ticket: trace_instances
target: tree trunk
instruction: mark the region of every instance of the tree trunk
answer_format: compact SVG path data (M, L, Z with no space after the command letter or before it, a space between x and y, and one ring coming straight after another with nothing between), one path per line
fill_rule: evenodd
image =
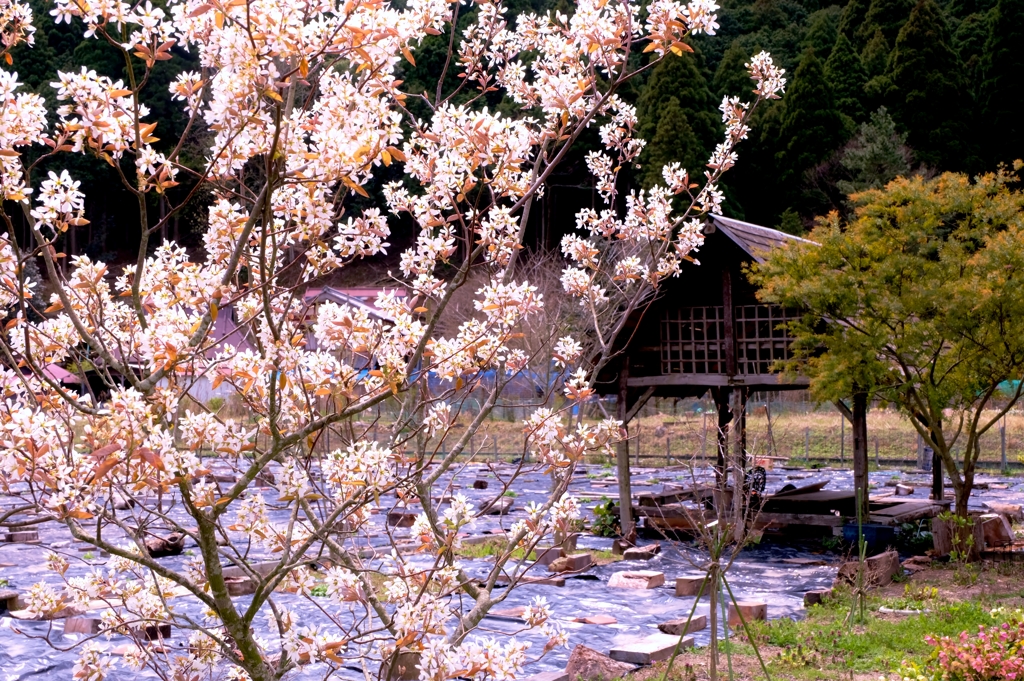
M868 517L869 503L868 495L869 491L868 465L867 414L868 394L860 391L853 396L853 404L851 425L853 440L853 463L855 491L859 491L861 516L865 519Z

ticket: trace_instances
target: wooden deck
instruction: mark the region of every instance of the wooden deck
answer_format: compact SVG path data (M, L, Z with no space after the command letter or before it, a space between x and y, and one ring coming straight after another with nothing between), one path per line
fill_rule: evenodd
M838 527L856 523L856 496L852 490L822 490L826 482L797 489L784 491L767 497L754 518L755 529L781 529L791 526ZM638 506L633 509L634 517L642 517L649 526L662 529L693 530L716 519L716 514L702 503L715 493L711 486L690 488L669 488L659 493L648 492L637 495ZM870 497L869 502L869 516L863 522L889 526L895 526L936 516L950 507L950 500L896 499L889 497ZM617 506L613 512L618 513Z

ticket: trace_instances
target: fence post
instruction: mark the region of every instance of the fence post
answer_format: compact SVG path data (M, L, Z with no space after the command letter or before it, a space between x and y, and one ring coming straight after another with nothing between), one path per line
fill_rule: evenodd
M494 461L497 462L499 458L497 438L495 434L491 437L493 438Z
M666 443L666 447L665 451L666 455L666 465L670 465L671 457L671 436L666 436L665 443Z
M805 459L808 465L810 464L809 449L809 427L805 427Z
M636 464L638 467L641 466L641 427L638 420L637 426L636 443Z
M1004 414L1002 426L1000 427L1001 449L1001 473L1006 476L1007 473L1008 465L1007 461L1006 440L1006 419Z
M701 460L702 466L706 464L706 452L707 430L707 413L703 411L702 415L703 419L703 433L701 443Z
M917 433L917 463L918 469L924 470L926 467L924 461L924 452L923 439L919 433Z
M840 434L840 455L841 465L845 465L845 416L840 412L840 421L841 425Z
M879 450L879 443L877 435L874 440L875 448L875 458L876 468L880 469Z

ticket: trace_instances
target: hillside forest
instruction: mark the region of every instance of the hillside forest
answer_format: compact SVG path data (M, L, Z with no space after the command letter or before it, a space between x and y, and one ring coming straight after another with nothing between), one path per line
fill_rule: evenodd
M724 95L750 96L751 82L743 65L760 50L766 50L787 70L787 94L756 111L749 139L739 146L740 162L725 179L726 215L799 234L810 228L816 215L847 210L847 195L914 172L930 175L943 171L982 172L1024 156L1024 88L1020 87L1024 64L1024 0L849 0L844 6L823 0L724 0L716 35L691 38L692 53L672 56L630 83L621 95L637 105L641 136L649 142L639 166L621 180L641 189L659 182L661 165L677 160L693 172L700 169L722 134L718 105ZM67 232L64 251L119 262L138 245L136 205L122 188L114 168L81 155L64 154L56 161L83 184L89 227ZM118 52L96 39L81 39L82 30L54 24L46 0L32 0L38 30L34 47L19 46L12 56L21 80L56 110L55 90L50 86L57 71L87 67L116 79L126 77ZM595 204L596 192L583 157L597 142L594 129L563 165L531 219L527 242L535 249L555 248L561 236L573 228L577 209ZM175 59L160 62L144 91L158 135L171 144L185 128L181 107L172 101L166 87L181 70L198 68L193 55L174 47ZM450 36L432 36L416 51L415 64L403 63L405 84L411 93L436 91ZM200 247L209 199L200 188L176 214L163 235L189 247ZM570 0L512 0L506 4L510 17L523 12L572 12ZM151 210L160 215L195 189L185 180L165 198L153 196ZM352 197L351 202L380 202L379 185L400 176L396 168L380 168L369 198ZM392 223L393 255L412 237L412 224ZM189 133L184 160L189 163L188 147L200 150L205 132L200 126ZM511 105L498 92L488 97L487 105L501 109ZM424 103L411 98L411 112L425 114ZM466 6L458 25L465 26L475 9ZM441 87L454 89L456 76L451 73ZM638 66L648 56L637 54Z

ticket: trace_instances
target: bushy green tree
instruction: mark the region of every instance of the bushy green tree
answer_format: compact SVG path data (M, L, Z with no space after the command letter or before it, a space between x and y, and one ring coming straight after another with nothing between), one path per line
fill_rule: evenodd
M838 27L841 17L842 9L837 5L830 6L816 11L810 15L805 36L802 45L813 49L820 59L825 60L829 58L838 35Z
M981 107L988 127L988 136L991 157L1001 161L1009 161L1024 156L1024 87L1021 82L1024 78L1024 0L999 0L996 6L989 37L985 50L984 81L982 87Z
M863 117L864 112L862 103L867 76L860 59L852 44L844 34L839 34L831 54L825 64L824 73L833 91L836 108L842 113L854 121L860 121Z
M743 42L737 39L732 42L726 50L713 76L712 85L714 91L719 97L730 96L748 97L753 89L753 85L745 65L757 51L750 51L744 47Z
M1019 399L1023 382L1008 399L993 403L1002 383L1024 374L1024 196L1009 187L1017 178L1002 173L985 175L972 182L966 175L948 173L929 180L918 177L895 180L883 190L872 190L859 195L854 218L845 223L834 213L808 236L815 243L801 242L774 250L752 276L764 301L806 311L802 319L791 325L795 356L788 368L809 378L811 391L818 400L833 401L866 392L903 410L919 433L941 458L954 489L956 513L966 517L982 438Z
M966 118L970 100L963 65L950 43L948 32L942 11L933 0L919 0L899 35L887 70L888 89L885 96L886 104L899 126L908 131L908 141L921 163L940 169L971 169L978 163Z
M862 63L869 78L873 78L883 75L887 67L889 58L891 51L891 45L886 39L881 29L876 29L862 51L861 56Z
M856 136L845 148L840 158L840 164L848 174L849 179L837 181L838 188L847 195L870 189L879 189L895 178L909 175L911 168L912 153L906 145L906 134L898 131L894 121L883 106L871 115L870 120L861 125Z
M838 28L839 32L847 36L858 48L862 48L864 44L860 39L858 35L858 29L864 25L865 17L870 5L869 0L848 0L843 9Z

